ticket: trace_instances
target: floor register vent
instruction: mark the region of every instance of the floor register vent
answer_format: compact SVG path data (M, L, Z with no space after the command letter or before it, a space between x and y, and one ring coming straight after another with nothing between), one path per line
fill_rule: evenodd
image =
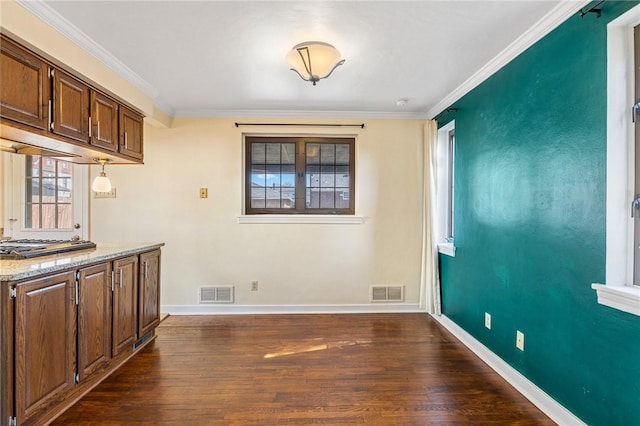
M234 286L210 286L208 287L200 287L199 292L199 303L203 304L212 303L234 303Z
M370 301L373 302L404 302L404 286L371 286Z

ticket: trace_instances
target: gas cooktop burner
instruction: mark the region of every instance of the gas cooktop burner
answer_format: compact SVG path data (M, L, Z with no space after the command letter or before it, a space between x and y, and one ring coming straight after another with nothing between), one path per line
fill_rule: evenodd
M78 240L46 240L24 239L18 240L0 241L0 259L26 259L35 257L80 250L95 248L96 244L90 241Z

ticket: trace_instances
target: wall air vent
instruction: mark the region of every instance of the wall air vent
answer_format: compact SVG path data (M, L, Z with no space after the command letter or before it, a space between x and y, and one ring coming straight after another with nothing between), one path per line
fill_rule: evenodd
M404 302L404 286L371 286L370 298L370 302Z
M214 303L234 303L234 286L210 286L208 287L199 287L199 303L203 304Z

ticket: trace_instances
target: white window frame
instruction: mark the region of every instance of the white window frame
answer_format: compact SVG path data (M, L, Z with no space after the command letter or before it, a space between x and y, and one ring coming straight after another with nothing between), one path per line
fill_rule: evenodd
M635 152L634 129L631 117L631 107L634 103L634 80L633 27L640 24L640 6L637 6L610 23L607 29L607 167L606 226L606 266L605 283L593 283L592 288L597 291L598 303L626 312L640 316L640 286L633 286L633 225L633 220L630 214L631 203L634 197L635 163Z
M3 212L4 237L9 237L13 239L60 239L67 240L77 236L85 240L89 239L89 213L88 196L89 192L88 165L73 164L73 199L72 203L74 214L74 223L80 224L80 229L54 229L24 228L25 190L25 155L9 153L1 153L0 160L3 170L4 185L2 189L4 193Z
M454 159L455 153L450 151L449 147L450 133L455 130L455 119L438 129L436 148L436 209L437 221L436 232L438 252L450 256L455 257L455 248L454 237L455 233L454 224L454 205L453 200L449 197L454 198L454 192L452 189L455 179L454 168ZM451 235L448 235L448 229L451 229Z

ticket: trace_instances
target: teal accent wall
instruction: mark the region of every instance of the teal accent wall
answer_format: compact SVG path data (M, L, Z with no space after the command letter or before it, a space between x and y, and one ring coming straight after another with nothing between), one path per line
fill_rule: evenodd
M605 1L601 19L591 14L582 18L576 14L452 106L459 111L441 115L440 125L456 119L455 188L455 258L440 254L443 313L589 425L640 425L640 317L599 305L591 283L605 281L606 171L606 24L639 2ZM516 329L525 333L525 352L515 348ZM484 329L484 311L492 314L492 330Z

